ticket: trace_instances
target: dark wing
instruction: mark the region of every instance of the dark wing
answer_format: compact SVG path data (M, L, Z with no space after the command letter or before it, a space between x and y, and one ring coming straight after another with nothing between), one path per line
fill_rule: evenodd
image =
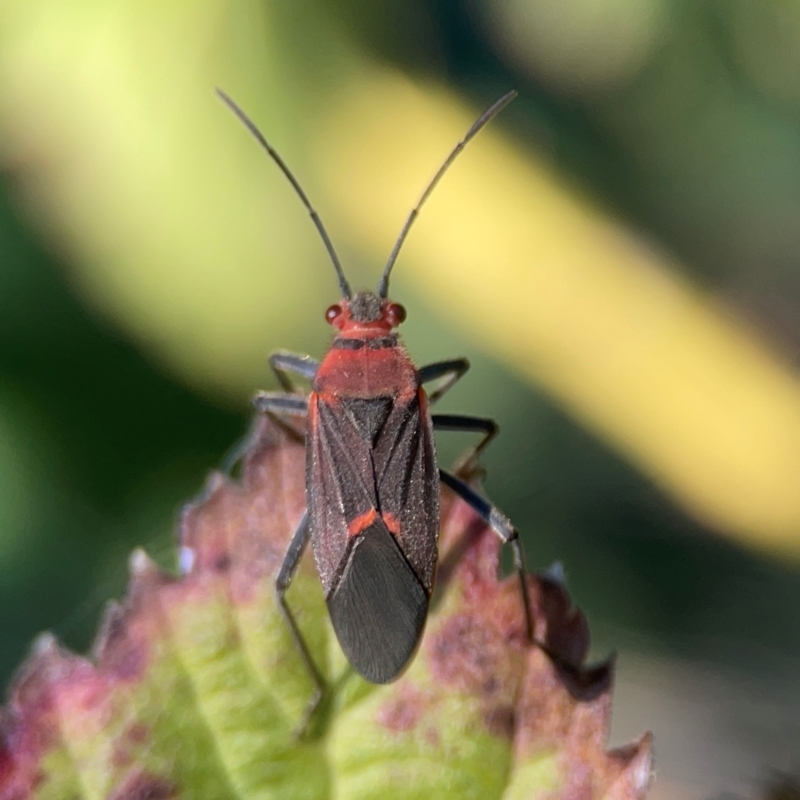
M340 403L333 403L321 400L315 392L309 396L309 424L307 438L306 476L307 502L315 560L326 598L330 595L344 566L346 553L350 537L349 528L355 520L376 508L377 500L371 462L370 447L356 431Z
M419 643L427 616L429 596L404 557L397 543L382 521L378 520L350 540L346 562L340 578L327 602L332 623L343 651L354 668L369 681L382 684L390 682L399 676L413 657Z
M413 656L424 628L436 560L439 518L438 479L430 422L422 394L415 394L409 403L388 398L324 401L313 393L309 402L310 424L308 440L308 502L314 551L334 628L343 650L354 668L371 682L384 683L397 677Z
M432 425L424 391L420 389L407 404L396 405L375 442L373 457L380 509L405 556L429 594L432 590L438 553L438 542L440 519L439 505L440 491Z

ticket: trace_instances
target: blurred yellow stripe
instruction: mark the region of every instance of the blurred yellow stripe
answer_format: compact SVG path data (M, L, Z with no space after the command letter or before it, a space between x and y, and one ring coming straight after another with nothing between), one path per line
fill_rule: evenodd
M671 264L562 185L546 166L510 143L494 128L482 133L445 178L409 238L396 269L419 284L445 316L482 341L515 370L545 388L556 400L665 488L698 518L751 544L800 554L800 387L796 374L742 321L728 314L678 275ZM381 266L407 212L442 159L477 114L436 89L419 89L396 76L372 74L340 95L320 125L315 154L317 168L353 236Z

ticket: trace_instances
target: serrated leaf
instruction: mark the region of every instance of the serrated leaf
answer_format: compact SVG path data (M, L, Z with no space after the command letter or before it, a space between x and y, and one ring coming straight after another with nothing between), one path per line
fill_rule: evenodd
M0 723L0 800L83 798L143 799L192 798L438 798L643 798L651 777L650 735L625 749L605 752L610 713L611 666L583 667L589 640L587 623L558 582L546 577L528 578L538 646L527 644L518 583L513 579L498 579L499 544L467 506L445 496L439 588L420 651L406 674L394 684L379 687L368 684L347 667L330 628L321 591L309 558L301 566L288 598L330 689L304 737L296 732L314 688L276 605L273 580L305 505L303 438L264 417L256 424L239 485L218 474L211 475L202 497L185 508L180 529L182 576L162 573L142 550L132 554L129 597L107 610L91 659L68 653L49 635L41 636L13 684Z

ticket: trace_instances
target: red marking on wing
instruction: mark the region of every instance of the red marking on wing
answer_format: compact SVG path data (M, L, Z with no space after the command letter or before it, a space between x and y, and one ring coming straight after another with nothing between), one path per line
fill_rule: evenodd
M375 522L379 515L377 511L373 508L353 519L348 525L348 536L352 537L357 535ZM401 524L397 517L389 513L382 513L380 516L389 532L395 536L399 534L401 530Z
M397 517L390 513L384 512L381 516L388 530L395 536L399 534L401 530L401 524Z
M361 514L349 522L348 527L348 535L351 537L355 536L370 526L377 519L378 515L376 509L372 508L367 512Z

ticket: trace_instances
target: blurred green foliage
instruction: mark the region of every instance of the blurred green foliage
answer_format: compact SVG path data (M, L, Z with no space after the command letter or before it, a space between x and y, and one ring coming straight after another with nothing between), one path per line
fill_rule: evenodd
M349 70L355 58L372 58L417 75L446 80L453 90L488 102L512 84L523 94L508 122L516 134L584 190L676 254L698 282L757 322L796 364L800 334L800 225L800 132L795 64L800 47L800 5L775 2L616 2L606 18L587 0L559 3L561 15L542 15L542 2L330 1L291 9L265 3L272 27L263 36L280 49L280 67L234 63L227 73L243 76L259 116L289 141L287 159L303 175L303 127L318 97L336 98L329 69ZM176 321L180 347L158 342L156 316L175 322L168 304L143 323L129 321L146 302L140 297L121 310L87 291L86 255L32 224L42 210L16 182L27 163L17 141L0 197L0 674L9 675L35 633L48 627L74 645L86 646L103 596L121 593L126 553L137 543L159 551L168 545L176 512L247 428L246 390L274 385L264 366L254 378L254 355L279 348L323 350L327 333L320 319L335 285L301 210L253 144L248 164L255 192L250 198L223 198L230 215L252 199L246 227L264 224L282 254L301 247L305 262L265 271L263 295L250 295L247 282L223 298L237 324L236 297L247 298L247 314L264 321L255 340L244 322L230 337L244 365L218 371L195 344L219 322L212 308L215 286L235 280L226 262L216 277L163 263L147 280L197 289L202 316L195 332ZM626 646L716 661L759 674L781 657L800 658L800 578L794 565L745 551L703 528L540 393L444 324L419 283L405 279L399 266L396 287L410 314L403 333L416 360L468 354L475 368L447 400L446 409L495 415L502 435L487 455L487 490L524 532L531 567L564 562L573 596L588 613L600 650ZM0 82L0 114L11 129L20 88L7 74ZM356 284L376 275L356 241L344 246ZM208 269L228 254L209 228L200 238ZM559 31L557 61L540 48L526 53L519 42L547 40L548 31ZM21 30L24 4L5 1L0 9ZM121 297L138 275L111 273L109 280ZM223 170L195 141L186 146L217 175ZM233 12L221 3L217 23L231 39ZM229 123L211 100L211 54L204 52L210 111ZM459 452L453 437L441 438L445 461ZM53 100L28 86L30 108ZM250 271L257 270L261 250L243 251ZM169 180L196 175L189 160ZM123 225L97 215L98 232ZM0 46L12 49L14 26L8 25ZM266 233L261 240L265 262L274 243ZM618 30L626 35L623 57L617 58ZM270 95L287 119L270 112ZM194 364L202 364L203 378L193 379ZM531 36L507 39L527 26Z
M243 417L213 407L165 376L73 298L60 267L21 225L5 191L0 208L0 452L0 625L3 631L0 668L6 677L25 651L33 631L54 627L86 644L88 631L96 624L97 604L90 597L99 582L104 596L123 587L124 561L132 546L143 540L169 542L179 500L197 489L205 472L243 431ZM104 572L113 559L117 576L112 589ZM87 601L92 613L82 613Z

